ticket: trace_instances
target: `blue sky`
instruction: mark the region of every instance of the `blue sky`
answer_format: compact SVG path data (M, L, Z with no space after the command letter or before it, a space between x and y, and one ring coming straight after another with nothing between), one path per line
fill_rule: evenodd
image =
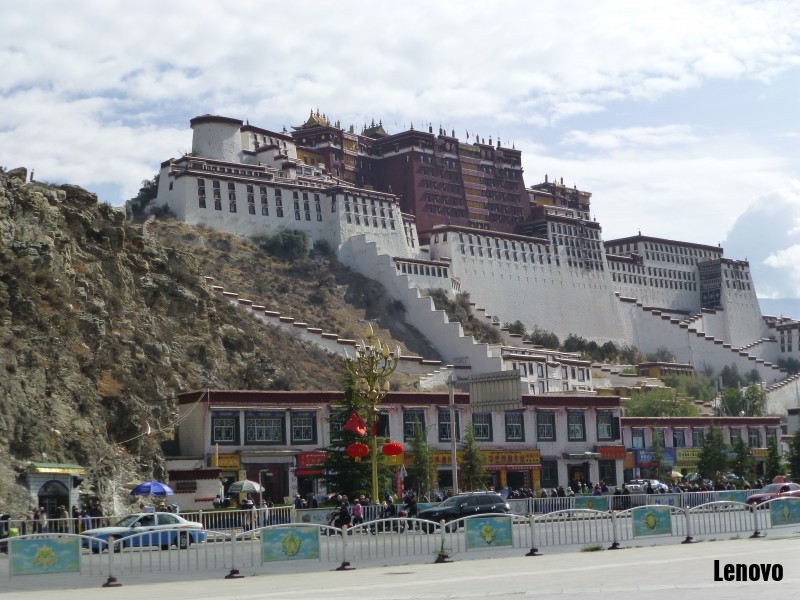
M730 258L749 259L760 297L800 298L800 3L789 1L618 1L415 1L384 3L353 0L287 3L267 1L201 2L0 0L0 166L34 168L38 180L79 184L116 206L135 194L142 180L153 176L160 162L190 149L189 119L210 112L248 120L251 124L277 130L304 122L313 107L348 126L382 120L388 132L441 125L463 139L467 133L522 148L526 184L540 183L546 173L593 193L592 209L608 240L637 233L722 246Z

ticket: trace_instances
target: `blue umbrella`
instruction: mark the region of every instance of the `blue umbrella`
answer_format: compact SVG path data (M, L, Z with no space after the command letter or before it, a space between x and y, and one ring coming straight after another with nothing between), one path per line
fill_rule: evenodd
M131 490L130 494L136 496L165 496L174 494L174 491L168 485L155 481L141 483Z

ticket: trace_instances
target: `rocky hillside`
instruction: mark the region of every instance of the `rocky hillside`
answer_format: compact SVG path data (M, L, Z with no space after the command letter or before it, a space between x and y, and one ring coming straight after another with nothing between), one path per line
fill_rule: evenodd
M107 503L131 481L165 477L161 443L173 437L176 393L197 388L260 389L340 389L342 361L252 319L211 293L202 276L213 275L228 289L264 296L263 301L296 308L295 317L358 335L363 320L383 311L378 301L361 298L366 285L356 286L341 270L326 273L328 258L307 259L300 264L281 264L248 241L168 223L155 223L148 232L127 222L119 210L98 202L95 195L72 185L53 186L27 181L25 169L0 170L0 513L27 510L29 501L22 483L28 462L75 462L90 469L83 487L96 493ZM273 275L271 280L255 276L254 261ZM347 308L346 295L365 305Z

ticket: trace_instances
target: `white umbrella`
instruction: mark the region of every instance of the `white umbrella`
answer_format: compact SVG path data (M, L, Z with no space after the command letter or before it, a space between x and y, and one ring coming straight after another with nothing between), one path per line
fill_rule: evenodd
M258 483L251 480L245 480L247 479L235 482L229 487L229 493L261 493L265 491L265 488Z

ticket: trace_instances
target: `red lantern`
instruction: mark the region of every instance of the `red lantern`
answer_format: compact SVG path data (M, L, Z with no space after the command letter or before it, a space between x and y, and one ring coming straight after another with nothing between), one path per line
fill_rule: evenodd
M390 441L383 445L382 450L383 454L389 456L398 456L404 452L404 448L403 444L394 441Z
M360 461L362 457L366 457L369 453L369 448L365 443L356 442L348 445L346 450L348 455L355 458L356 462Z

